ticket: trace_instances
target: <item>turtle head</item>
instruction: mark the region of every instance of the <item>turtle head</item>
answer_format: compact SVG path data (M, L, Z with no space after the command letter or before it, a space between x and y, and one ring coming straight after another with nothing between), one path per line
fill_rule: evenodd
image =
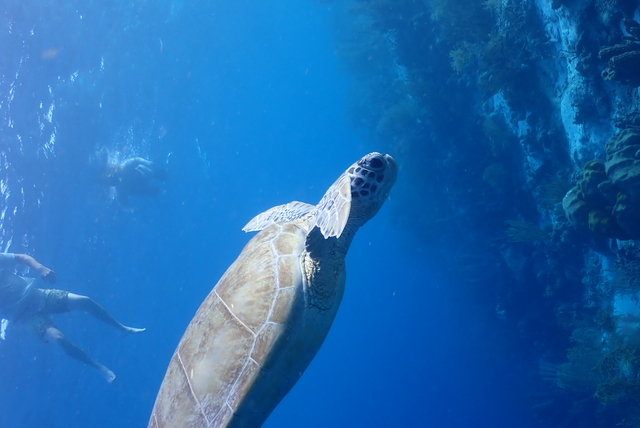
M391 156L375 152L367 155L360 159L343 173L327 192L317 206L316 213L316 224L325 238L334 237L340 237L345 228L355 231L377 213L386 199L396 179L397 173L397 164Z
M398 166L395 161L390 155L374 152L365 156L352 165L345 173L350 177L351 203L351 210L350 217L355 217L363 220L363 223L367 221L377 213L388 196L391 189L396 179Z

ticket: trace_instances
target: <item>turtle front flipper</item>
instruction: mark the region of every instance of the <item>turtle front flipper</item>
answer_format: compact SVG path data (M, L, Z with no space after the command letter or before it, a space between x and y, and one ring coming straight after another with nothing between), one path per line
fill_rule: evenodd
M339 177L337 181L331 186L317 205L316 224L325 238L335 237L339 238L343 231L349 219L351 208L352 197L351 192L351 178L349 174L345 173Z
M313 205L297 201L294 201L287 204L276 206L256 216L251 220L247 224L242 230L245 232L259 231L264 229L273 224L280 222L289 222L301 218L306 215L311 213L315 208Z

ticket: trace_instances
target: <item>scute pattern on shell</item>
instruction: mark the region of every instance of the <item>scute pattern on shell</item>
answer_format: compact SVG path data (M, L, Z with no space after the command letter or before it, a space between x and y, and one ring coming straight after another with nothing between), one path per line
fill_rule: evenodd
M219 426L214 422L230 412L235 413L232 419L240 421L246 417L253 421L257 415L247 416L249 408L270 408L269 402L273 400L277 403L293 384L277 371L283 368L273 366L273 353L287 337L288 323L303 312L302 277L300 272L299 255L304 249L306 233L295 225L286 223L273 225L253 238L202 304L184 335L172 359L159 394L150 424L159 428L172 427ZM268 378L271 374L263 372L265 368L272 369L279 378L277 382L283 385L279 394L268 388L255 388L256 382L272 382Z
M273 224L280 222L289 222L303 217L307 215L313 215L316 206L297 201L294 201L287 204L276 206L256 216L247 223L242 230L246 232L259 231L264 229Z

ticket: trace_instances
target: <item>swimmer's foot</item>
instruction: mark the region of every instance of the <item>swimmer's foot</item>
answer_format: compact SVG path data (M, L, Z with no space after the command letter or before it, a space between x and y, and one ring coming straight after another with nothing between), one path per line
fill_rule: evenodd
M123 326L123 328L121 331L121 336L125 336L133 334L138 334L143 332L146 331L146 328L135 328L131 327Z
M110 370L106 367L100 364L98 364L98 369L100 373L105 379L108 383L112 383L116 377L116 375Z

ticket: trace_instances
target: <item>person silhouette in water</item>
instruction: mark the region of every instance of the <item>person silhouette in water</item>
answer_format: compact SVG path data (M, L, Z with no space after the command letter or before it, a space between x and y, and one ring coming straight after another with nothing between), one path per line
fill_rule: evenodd
M60 347L67 355L88 365L98 370L103 377L110 383L116 378L115 374L105 366L93 360L83 351L68 339L54 324L49 315L63 313L71 311L83 311L115 328L123 335L142 333L145 329L128 327L122 324L115 319L104 309L88 297L56 289L41 289L34 286L35 279L15 275L12 270L19 264L25 265L37 271L43 280L53 284L57 281L57 274L37 261L32 257L24 254L0 253L0 318L4 318L27 330L43 341L53 343Z
M160 192L160 188L157 184L166 180L166 171L155 167L153 162L140 157L135 157L126 160L120 164L110 164L107 168L107 184L115 189L116 198L121 207L128 211L132 211L130 198L142 196L157 196Z

